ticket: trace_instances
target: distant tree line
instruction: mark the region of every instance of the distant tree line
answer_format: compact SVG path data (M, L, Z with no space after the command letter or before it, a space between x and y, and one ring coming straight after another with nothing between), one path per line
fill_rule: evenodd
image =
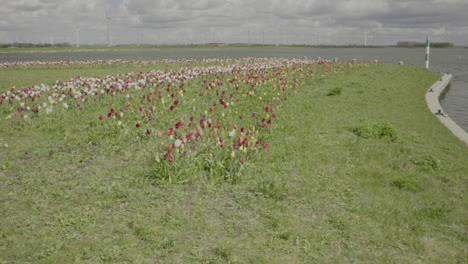
M411 41L400 41L396 43L398 47L425 47L427 43L423 43ZM455 45L454 43L446 42L431 42L430 45L431 47L438 48L450 48L455 47Z
M24 43L10 43L8 44L0 44L0 48L40 48L49 47L47 48L54 47L70 47L73 46L69 43L63 43L49 44L51 43L43 44Z

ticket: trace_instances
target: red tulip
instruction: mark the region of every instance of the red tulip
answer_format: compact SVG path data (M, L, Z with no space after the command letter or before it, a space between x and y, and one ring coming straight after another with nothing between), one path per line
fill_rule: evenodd
M171 163L175 160L174 159L173 155L171 151L167 151L169 152L166 152L165 157L168 162Z
M101 114L99 117L100 120L103 120L104 118Z
M168 152L172 151L173 147L174 149L174 144L169 145L167 146L167 150Z

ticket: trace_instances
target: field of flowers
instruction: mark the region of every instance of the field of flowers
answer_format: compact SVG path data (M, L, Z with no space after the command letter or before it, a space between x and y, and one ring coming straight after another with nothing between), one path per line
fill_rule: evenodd
M258 152L268 148L270 137L274 136L281 110L287 103L288 96L297 90L307 88L305 80L309 81L343 67L350 67L354 64L338 64L331 61L300 59L245 58L241 59L170 60L158 61L85 61L3 63L2 67L31 67L47 65L115 64L126 63L215 63L219 65L202 67L187 67L174 70L157 71L88 77L77 76L67 81L57 81L52 85L40 84L29 87L12 88L0 95L0 112L7 120L12 131L31 128L40 129L53 127L60 120L79 126L83 134L78 140L85 144L110 146L122 141L128 144L144 142L145 146L150 146L153 161L150 175L155 178L178 182L190 179L194 171L206 171L210 176L237 181L241 170L250 159L255 159Z
M264 61L266 58L207 58L201 59L187 58L182 59L163 59L141 60L124 60L120 59L108 60L72 60L50 61L22 61L4 62L0 62L0 69L14 68L38 67L43 66L47 67L56 66L85 66L108 65L142 64L144 65L159 64L203 64L214 63L218 64L239 63L250 61Z

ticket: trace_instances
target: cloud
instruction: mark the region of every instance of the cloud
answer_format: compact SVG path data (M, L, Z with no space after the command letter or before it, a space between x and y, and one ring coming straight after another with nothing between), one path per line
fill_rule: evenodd
M261 42L264 38L267 43L304 43L315 44L319 42L329 44L362 43L364 30L379 36L375 44L394 44L401 39L418 40L431 33L434 41L449 41L468 46L468 3L464 0L257 0L253 1L249 0L4 0L0 12L0 42L24 41L35 42L47 42L53 37L55 41L74 42L74 28L81 27L80 35L83 42L104 44L106 40L106 14L110 17L111 35L114 43L135 43L136 34L139 41L151 43L189 42L200 43L209 41L224 42Z

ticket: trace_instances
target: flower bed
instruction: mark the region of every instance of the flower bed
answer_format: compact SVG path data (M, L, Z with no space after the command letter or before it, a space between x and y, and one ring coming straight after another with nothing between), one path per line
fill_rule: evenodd
M315 74L321 75L334 71L342 65L322 60L318 61L303 59L248 59L223 59L237 63L233 64L202 67L188 67L175 70L157 71L88 77L77 76L68 81L57 81L52 85L41 84L30 87L14 88L0 95L0 113L4 113L11 122L25 122L49 123L59 116L63 119L70 113L74 116L92 112L94 116L93 120L80 121L92 124L86 129L95 131L101 137L118 140L135 141L146 140L152 142L157 153L155 159L157 164L169 164L176 163L180 160L193 163L195 159L202 159L206 170L218 172L222 170L235 174L245 162L259 151L269 147L268 139L275 134L275 125L287 98Z

